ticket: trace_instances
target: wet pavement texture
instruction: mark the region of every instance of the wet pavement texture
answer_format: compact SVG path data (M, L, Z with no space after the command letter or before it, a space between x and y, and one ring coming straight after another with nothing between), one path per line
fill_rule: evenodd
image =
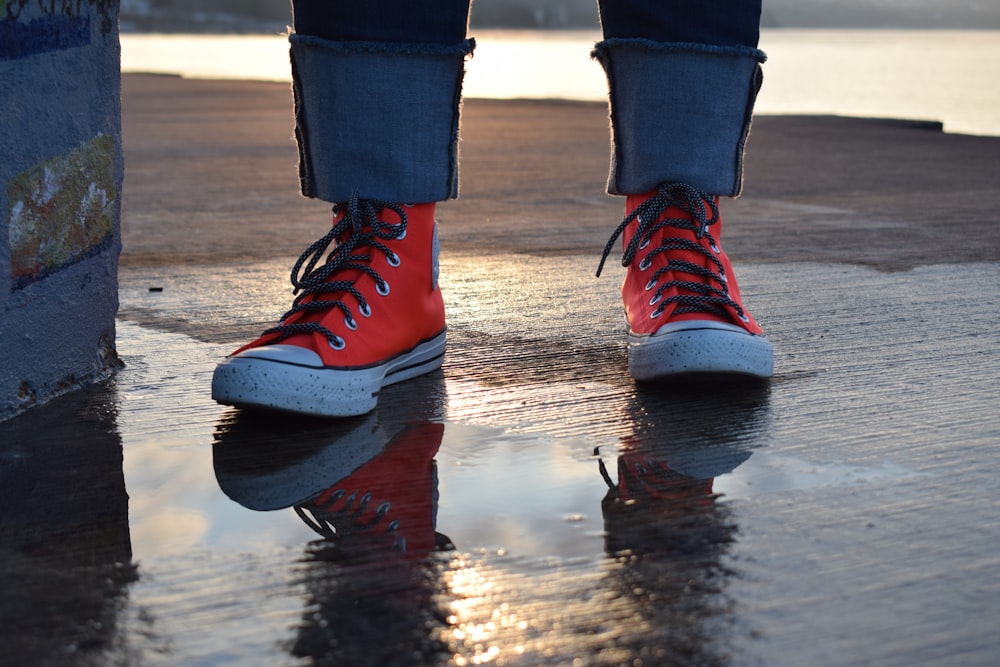
M746 198L724 204L726 248L734 258L746 301L776 347L776 376L767 384L710 383L684 387L636 385L628 376L616 270L594 279L598 254L620 214L620 201L602 195L606 150L604 111L587 104L471 101L466 103L463 199L442 206L442 285L449 316L449 351L442 371L386 389L374 414L338 422L255 415L212 403L208 389L215 362L280 316L291 297L287 277L293 258L322 230L325 206L296 198L286 88L126 76L126 188L118 347L126 367L112 380L0 425L0 663L16 665L843 665L993 665L1000 650L1000 515L995 471L1000 465L1000 334L994 325L1000 274L995 188L987 186L1000 163L998 139L948 136L920 124L829 118L761 118L751 142ZM562 176L569 185L555 201L530 184ZM496 130L520 114L528 129L499 145ZM554 156L538 143L561 134L572 147Z

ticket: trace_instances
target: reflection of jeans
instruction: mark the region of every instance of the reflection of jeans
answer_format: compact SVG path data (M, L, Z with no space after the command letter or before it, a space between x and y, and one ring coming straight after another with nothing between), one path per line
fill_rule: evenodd
M458 196L457 129L464 61L473 44L465 41L469 0L435 3L434 12L405 0L345 1L293 0L295 32L291 39L302 193L331 201L345 201L355 190L362 196L412 202L437 201ZM639 194L667 181L684 181L714 195L737 195L741 188L743 147L760 78L763 54L756 49L760 14L760 0L713 2L637 0L599 2L604 38L594 53L609 77L614 151L608 188L612 194Z

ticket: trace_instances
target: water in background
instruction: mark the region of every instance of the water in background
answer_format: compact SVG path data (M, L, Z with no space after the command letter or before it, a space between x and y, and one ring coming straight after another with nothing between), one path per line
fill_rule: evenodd
M943 121L947 132L1000 136L1000 31L873 30L869 31L839 30L776 29L762 31L761 47L770 57L765 69L765 86L757 103L758 114L831 114ZM468 61L464 90L467 97L492 98L555 98L585 100L606 100L606 82L601 67L588 57L592 46L601 37L597 31L526 31L480 30L475 33L478 45L474 58ZM170 73L188 77L288 81L290 77L286 37L278 35L180 35L122 34L122 71Z

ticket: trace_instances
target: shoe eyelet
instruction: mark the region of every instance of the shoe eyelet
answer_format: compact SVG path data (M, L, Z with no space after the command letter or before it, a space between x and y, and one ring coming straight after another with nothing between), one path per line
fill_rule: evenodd
M744 314L740 313L739 312L738 317L741 321L745 323L749 323L750 321L749 317L748 317Z
M638 268L643 271L649 269L652 263L648 256L640 261Z
M656 294L649 302L649 306L654 306L659 303L662 299L662 294Z
M718 275L720 283L728 283L728 279L724 271L720 271Z
M345 325L349 330L354 331L358 330L358 325L356 321L353 317L345 317L344 320Z
M353 492L344 502L343 510L351 510L357 498L357 492Z
M650 316L650 319L654 319L659 317L663 314L663 310L660 308L658 308L652 312Z
M649 246L650 242L650 238L647 237L639 244L638 249L644 249Z
M396 235L395 240L402 240L406 238L407 233L407 229L404 227L401 232L399 232L397 236Z
M386 257L389 266L395 268L400 266L401 261L398 255L394 253L390 252Z
M359 306L359 312L363 317L367 318L371 317L372 313L370 306L366 303Z
M388 282L383 280L383 281L376 283L376 292L381 296L387 296L390 292L390 287Z
M338 351L342 350L346 347L346 343L343 338L336 336L328 340L328 342L331 348Z
M655 279L651 279L646 285L645 287L645 291L649 291L653 289L656 286L657 282Z

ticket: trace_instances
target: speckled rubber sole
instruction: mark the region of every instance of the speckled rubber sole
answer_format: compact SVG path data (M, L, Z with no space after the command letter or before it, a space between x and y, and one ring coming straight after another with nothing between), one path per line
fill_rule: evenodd
M220 403L247 409L263 409L326 417L344 417L365 414L375 408L380 390L386 386L422 375L437 369L442 365L447 335L443 333L377 366L348 370L336 368L306 366L256 357L230 357L216 367L212 383L212 398Z
M679 322L650 335L628 334L628 362L630 372L635 379L642 381L666 380L676 376L694 374L737 374L765 379L773 376L773 348L766 338L749 333L737 326L705 321L707 322Z

